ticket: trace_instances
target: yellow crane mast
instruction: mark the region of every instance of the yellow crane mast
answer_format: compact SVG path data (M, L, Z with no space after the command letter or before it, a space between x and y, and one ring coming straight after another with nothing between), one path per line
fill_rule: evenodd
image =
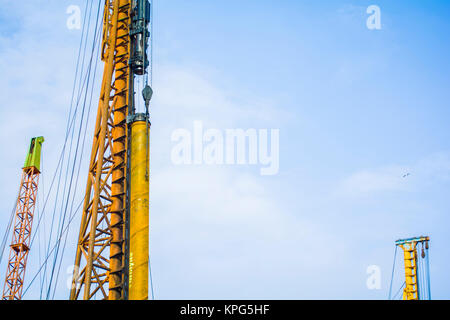
M82 299L87 300L97 298L116 300L126 299L141 300L148 299L148 280L149 174L149 132L150 124L148 112L149 102L153 92L147 84L143 93L147 112L142 114L136 113L134 84L136 76L145 76L149 64L146 54L150 35L147 29L150 22L150 4L148 0L106 0L103 19L103 36L101 57L104 62L103 77L96 121L82 216L79 234L70 296L71 300Z
M429 248L429 237L419 237L397 240L395 245L402 249L404 254L405 282L405 287L403 291L403 300L420 300L424 294L424 288L420 282L419 267L418 245L422 243L422 258L428 257L428 252L424 253L426 248L427 252ZM430 296L429 291L429 275L428 264L424 271L427 273L422 279L427 280L428 298Z

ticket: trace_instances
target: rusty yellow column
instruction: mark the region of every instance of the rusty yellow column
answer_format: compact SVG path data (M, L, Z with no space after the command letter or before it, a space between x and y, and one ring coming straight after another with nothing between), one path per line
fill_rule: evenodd
M127 129L126 118L128 114L128 105L129 87L128 87L130 72L128 65L130 45L129 36L130 29L129 28L131 12L130 5L132 0L119 0L119 6L118 21L114 70L115 77L113 87L115 87L113 117L113 126L111 131L113 140L112 148L113 164L111 187L110 230L111 230L110 254L109 300L119 300L124 298L124 271L125 264L124 253L124 222L126 206L126 178L127 135Z
M131 143L130 166L130 245L129 268L129 300L148 300L149 266L149 142L150 124L145 114L135 114L131 120Z

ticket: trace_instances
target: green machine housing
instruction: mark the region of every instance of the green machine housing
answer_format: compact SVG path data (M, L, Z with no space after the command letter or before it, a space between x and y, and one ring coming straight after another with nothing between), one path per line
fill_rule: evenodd
M24 166L24 168L28 168L35 167L39 172L40 170L41 155L42 145L45 140L44 137L36 137L31 139L31 141L29 149Z

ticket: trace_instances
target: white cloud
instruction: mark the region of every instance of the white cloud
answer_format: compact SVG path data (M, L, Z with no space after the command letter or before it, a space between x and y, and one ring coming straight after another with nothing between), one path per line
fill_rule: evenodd
M237 124L245 128L258 125L262 128L277 128L282 123L287 122L290 116L273 102L264 97L257 97L249 93L242 94L246 91L230 92L216 86L219 75L198 66L194 69L183 65L159 65L155 70L155 92L152 110L157 118L161 114L165 116L165 125L180 125L191 126L193 120L201 120L211 126L218 128L234 128Z
M336 193L339 195L347 196L351 197L366 196L372 195L379 192L406 190L405 180L401 177L408 171L406 167L386 167L373 170L365 170L354 173L339 184Z
M324 279L330 283L337 281L332 274L323 275L332 264L338 269L350 253L344 242L312 222L310 213L304 212L298 216L283 206L270 184L262 177L239 172L231 168L188 167L156 168L151 183L151 233L154 276L160 298L262 298L305 298L309 296L305 292L296 288L309 287L318 296L320 292L311 288ZM247 289L234 290L239 287Z
M352 198L374 196L388 192L403 192L414 191L425 188L438 182L450 180L450 155L447 153L436 153L423 158L409 165L393 165L372 169L361 170L352 174L348 177L339 182L334 192L334 196Z

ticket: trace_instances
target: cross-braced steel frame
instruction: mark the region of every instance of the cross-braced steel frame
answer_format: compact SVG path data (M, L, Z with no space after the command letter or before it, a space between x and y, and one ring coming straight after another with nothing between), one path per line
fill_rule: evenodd
M102 52L102 59L105 63L99 104L98 109L82 216L70 296L71 300L81 299L88 300L96 298L115 300L124 299L125 278L126 270L124 242L126 209L126 196L127 190L126 183L128 131L126 120L128 114L130 73L129 63L130 51L130 44L129 35L131 0L105 0Z
M4 288L3 291L3 300L21 300L22 296L24 280L30 246L32 226L36 202L39 179L40 173L38 169L34 167L23 168L19 194L17 202L13 233Z

